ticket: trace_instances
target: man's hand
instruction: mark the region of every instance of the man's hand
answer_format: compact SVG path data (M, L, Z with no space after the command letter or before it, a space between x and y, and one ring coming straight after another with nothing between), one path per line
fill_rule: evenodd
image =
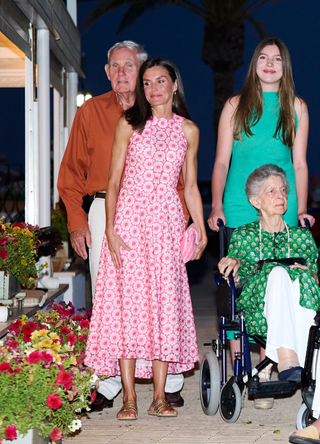
M91 248L91 237L90 230L87 228L80 228L82 229L75 230L70 233L70 238L71 244L76 253L85 260L88 257L86 249L86 244L90 250Z

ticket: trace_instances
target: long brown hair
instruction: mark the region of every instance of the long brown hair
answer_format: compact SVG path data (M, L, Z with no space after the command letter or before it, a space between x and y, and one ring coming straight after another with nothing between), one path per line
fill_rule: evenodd
M163 67L168 73L173 83L177 79L178 88L173 97L172 110L175 113L180 116L190 119L189 113L186 104L182 80L179 70L171 61L159 57L155 57L147 60L141 65L138 76L135 90L136 94L136 99L133 107L125 111L124 114L126 121L131 125L134 130L138 129L141 134L146 123L152 116L152 110L150 105L145 96L143 84L143 75L147 69L157 66Z
M275 45L279 48L282 61L283 75L280 82L279 95L280 112L278 121L274 136L280 139L283 143L291 149L294 143L296 132L296 117L294 109L295 90L292 72L292 68L290 56L288 49L281 39L274 37L267 37L260 42L256 48L251 61L249 68L245 85L239 94L239 102L234 114L234 133L233 135L235 140L242 140L241 132L243 131L247 137L253 136L251 129L254 125L258 123L262 115L263 110L262 89L256 70L257 61L261 53L266 46Z

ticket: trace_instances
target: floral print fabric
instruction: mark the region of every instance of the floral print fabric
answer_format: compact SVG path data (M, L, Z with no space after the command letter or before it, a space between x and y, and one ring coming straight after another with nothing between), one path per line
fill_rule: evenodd
M194 362L199 361L194 321L186 269L181 257L180 242L185 230L185 223L182 206L177 190L178 179L186 154L187 144L181 125L184 119L174 114L173 119L153 118L147 122L144 131L140 134L136 131L130 140L127 152L124 180L117 202L115 218L115 230L132 250L121 249L122 268L116 271L109 253L106 236L103 241L92 316L85 360L86 365L93 367L98 375L120 375L119 359L136 359L136 378L152 378L152 360L169 361L168 373L181 373L194 367Z
M266 337L267 333L267 324L263 314L265 293L269 274L278 263L265 264L261 271L256 271L258 262L260 258L260 249L259 222L254 222L238 228L233 232L228 252L228 257L238 257L242 263L239 272L240 281L253 274L246 283L237 301L237 309L245 311L246 330L249 335L260 335ZM263 230L261 231L262 239L261 245L262 259L273 258L282 258L289 257L288 247L290 247L290 257L301 257L305 258L307 266L313 271L317 273L317 263L318 251L309 229L288 226L290 246L288 240L288 235L286 229L276 235ZM300 305L308 309L319 310L320 306L320 288L309 270L298 268L293 269L288 266L283 266L289 274L292 281L299 279L300 287Z

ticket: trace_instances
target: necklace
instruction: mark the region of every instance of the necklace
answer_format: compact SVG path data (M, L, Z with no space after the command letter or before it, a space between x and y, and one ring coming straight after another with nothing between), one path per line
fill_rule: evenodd
M262 247L262 233L261 222L260 220L259 227L259 232L260 246L259 244L260 250L260 260L264 259L263 258ZM287 225L285 221L284 222L287 233L288 239L288 256L286 257L290 258L290 241L289 230Z

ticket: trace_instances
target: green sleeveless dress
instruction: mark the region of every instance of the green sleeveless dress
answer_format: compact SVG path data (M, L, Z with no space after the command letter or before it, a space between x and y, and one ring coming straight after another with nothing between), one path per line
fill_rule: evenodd
M279 101L277 92L263 92L263 112L260 121L250 129L254 135L250 137L243 134L243 141L234 141L233 145L230 169L228 175L224 194L223 205L223 209L226 219L226 223L228 227L235 228L257 220L258 213L250 204L245 193L245 186L248 176L257 168L265 164L271 163L283 168L286 173L289 184L288 203L288 209L284 217L284 219L288 225L297 226L298 204L297 199L294 168L292 163L291 150L278 139L274 135L278 119Z

